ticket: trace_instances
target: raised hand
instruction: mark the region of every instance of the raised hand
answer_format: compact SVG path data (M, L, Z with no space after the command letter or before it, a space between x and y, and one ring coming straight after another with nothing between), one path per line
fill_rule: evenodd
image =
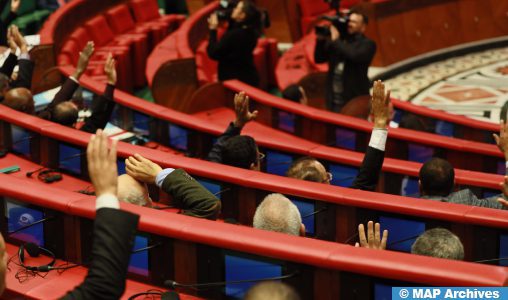
M359 224L358 228L360 243L356 243L354 247L362 247L366 248L383 250L386 249L387 240L388 236L388 231L386 230L383 231L383 235L381 238L380 231L380 224L378 223L375 224L375 230L374 227L374 222L370 221L369 220L367 228L367 237L366 237L364 228L364 224Z
M115 85L117 80L116 63L115 59L113 58L111 53L109 53L104 67L104 71L107 76L107 80L108 84Z
M94 187L96 195L99 196L105 194L110 194L117 195L117 179L118 175L117 168L117 157L116 153L117 141L113 139L110 149L108 149L108 139L106 134L100 129L95 133L97 134L91 136L87 149L87 159L89 176Z
M216 30L218 27L219 22L218 17L216 13L212 13L208 19L208 26L210 30Z
M390 103L390 91L385 92L385 84L380 80L374 81L373 90L373 95L371 99L371 114L373 115L374 127L377 128L382 128L382 129L386 128L390 120L390 111L389 107Z
M15 54L16 53L17 45L14 38L13 33L13 27L16 25L13 25L9 27L7 33L7 40L9 47L11 51L11 53Z
M125 160L127 174L139 181L144 182L150 184L154 184L156 179L157 174L162 171L161 167L155 163L145 158L138 154L133 155L135 156L131 156Z
M79 54L79 58L77 64L75 75L76 79L80 79L78 78L85 72L88 65L88 63L94 51L94 45L93 41L88 41L84 48Z
M14 25L13 25L9 27L10 31L10 34L13 40L20 49L21 53L28 53L28 45L25 40L18 27Z
M500 130L499 135L495 134L493 134L493 136L499 149L504 155L506 160L508 161L508 123L505 122L501 120L500 123Z
M258 110L251 112L249 110L249 98L243 91L234 95L234 102L236 117L234 124L236 127L241 128L247 123L255 119L258 114Z

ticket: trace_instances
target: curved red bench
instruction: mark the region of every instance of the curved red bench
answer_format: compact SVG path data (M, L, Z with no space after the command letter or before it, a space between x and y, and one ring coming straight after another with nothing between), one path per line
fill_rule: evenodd
M366 249L322 241L257 230L245 227L176 215L168 219L164 212L122 203L122 209L141 215L139 228L141 231L193 244L197 243L219 248L237 251L305 265L311 268L334 272L342 271L365 275L376 278L386 278L425 285L452 286L502 286L508 284L508 269L500 267L448 260L445 265L441 259L384 251ZM74 193L56 193L55 188L47 187L47 194L53 194L52 201L67 202L64 214L86 218L93 218L95 214L95 203L89 199L77 199ZM33 195L16 192L12 186L13 181L6 175L0 175L0 190L2 194L35 205L40 205L42 201L47 201L43 195ZM314 288L313 295L320 295L319 288ZM175 252L175 259L178 259L182 252ZM225 234L216 234L218 231Z
M233 185L246 190L241 200L230 195L223 199L223 207L228 207L234 203L239 210L235 213L241 222L245 224L251 223L257 200L248 194L255 195L256 189L264 193L277 192L306 199L310 199L336 206L337 211L348 211L349 207L368 210L381 214L386 213L391 213L419 218L451 223L455 226L483 226L503 231L508 227L508 212L504 211L446 203L361 191L309 182L251 171L175 155L169 153L162 155L159 151L123 143L119 143L118 150L119 157L126 157L138 153L150 159L164 167L183 168L195 176L202 177L229 185ZM42 123L32 126L38 118L26 115L22 120L16 117L16 112L0 105L0 119L18 126L27 128L43 137L65 142L84 149L89 141L89 134L55 124L51 125ZM354 210L347 218L351 218L350 225L343 224L344 219L338 218L334 220L341 229L333 239L344 242L356 229L356 214ZM30 183L25 191L11 186L12 192L19 196L24 195L28 197L47 197L36 188L29 188L36 183ZM458 173L457 177L463 175L473 181L475 175ZM63 203L55 209L64 209L67 204ZM50 159L44 156L40 158L51 163ZM48 153L48 150L41 149L42 153ZM13 177L8 177L14 180L20 180ZM48 198L44 201L52 201ZM0 191L4 195L4 191Z

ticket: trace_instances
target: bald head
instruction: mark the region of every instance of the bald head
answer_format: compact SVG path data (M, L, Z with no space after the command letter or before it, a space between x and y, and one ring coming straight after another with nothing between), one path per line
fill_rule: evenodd
M330 179L327 172L325 168L319 161L314 158L310 157L303 157L293 162L287 172L287 177L299 179L309 181L330 184Z
M13 109L30 114L34 114L34 103L32 94L29 89L23 88L15 88L10 90L4 94L4 101L1 103Z
M255 228L284 233L292 235L304 235L305 231L302 222L300 213L295 205L291 201L281 194L274 193L266 196L259 206L257 208L254 217L253 225Z
M256 285L249 290L245 296L244 300L262 300L266 299L275 300L299 300L300 298L293 288L288 285L281 282L270 281L266 282L263 282Z
M119 200L140 206L146 206L151 207L152 205L151 199L149 197L147 188L145 184L138 181L126 173L118 177L118 190L117 195Z
M76 105L71 101L66 101L57 105L54 109L51 117L52 121L65 126L72 126L77 122L78 116L79 111Z

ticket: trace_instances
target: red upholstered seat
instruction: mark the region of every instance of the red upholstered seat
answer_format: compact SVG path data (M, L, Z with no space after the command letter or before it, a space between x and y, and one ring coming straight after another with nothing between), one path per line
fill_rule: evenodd
M133 19L127 5L120 5L109 10L106 14L107 21L111 30L115 36L114 43L119 45L132 46L132 58L131 62L133 67L133 75L134 85L140 87L146 85L146 79L144 75L144 71L146 66L146 58L150 50L149 47L148 34L145 32L131 33L136 27Z
M109 26L104 16L100 15L86 22L85 27L90 39L94 41L98 53L111 52L117 61L117 67L118 79L117 86L122 89L128 91L132 90L133 75L132 56L131 45L128 40L116 40L115 35Z
M164 39L164 38L170 31L170 24L172 27L175 20L173 15L167 15L161 16L159 12L159 8L157 0L132 0L130 4L134 17L138 30L150 30L152 37L152 45L154 46Z

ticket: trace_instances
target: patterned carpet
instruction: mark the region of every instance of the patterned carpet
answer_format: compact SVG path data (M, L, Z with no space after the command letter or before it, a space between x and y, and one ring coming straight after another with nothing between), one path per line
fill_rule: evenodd
M508 46L474 53L445 60L420 67L399 75L386 81L394 97L436 109L444 110L452 113L465 115L474 118L496 123L499 122L500 109L508 99Z

